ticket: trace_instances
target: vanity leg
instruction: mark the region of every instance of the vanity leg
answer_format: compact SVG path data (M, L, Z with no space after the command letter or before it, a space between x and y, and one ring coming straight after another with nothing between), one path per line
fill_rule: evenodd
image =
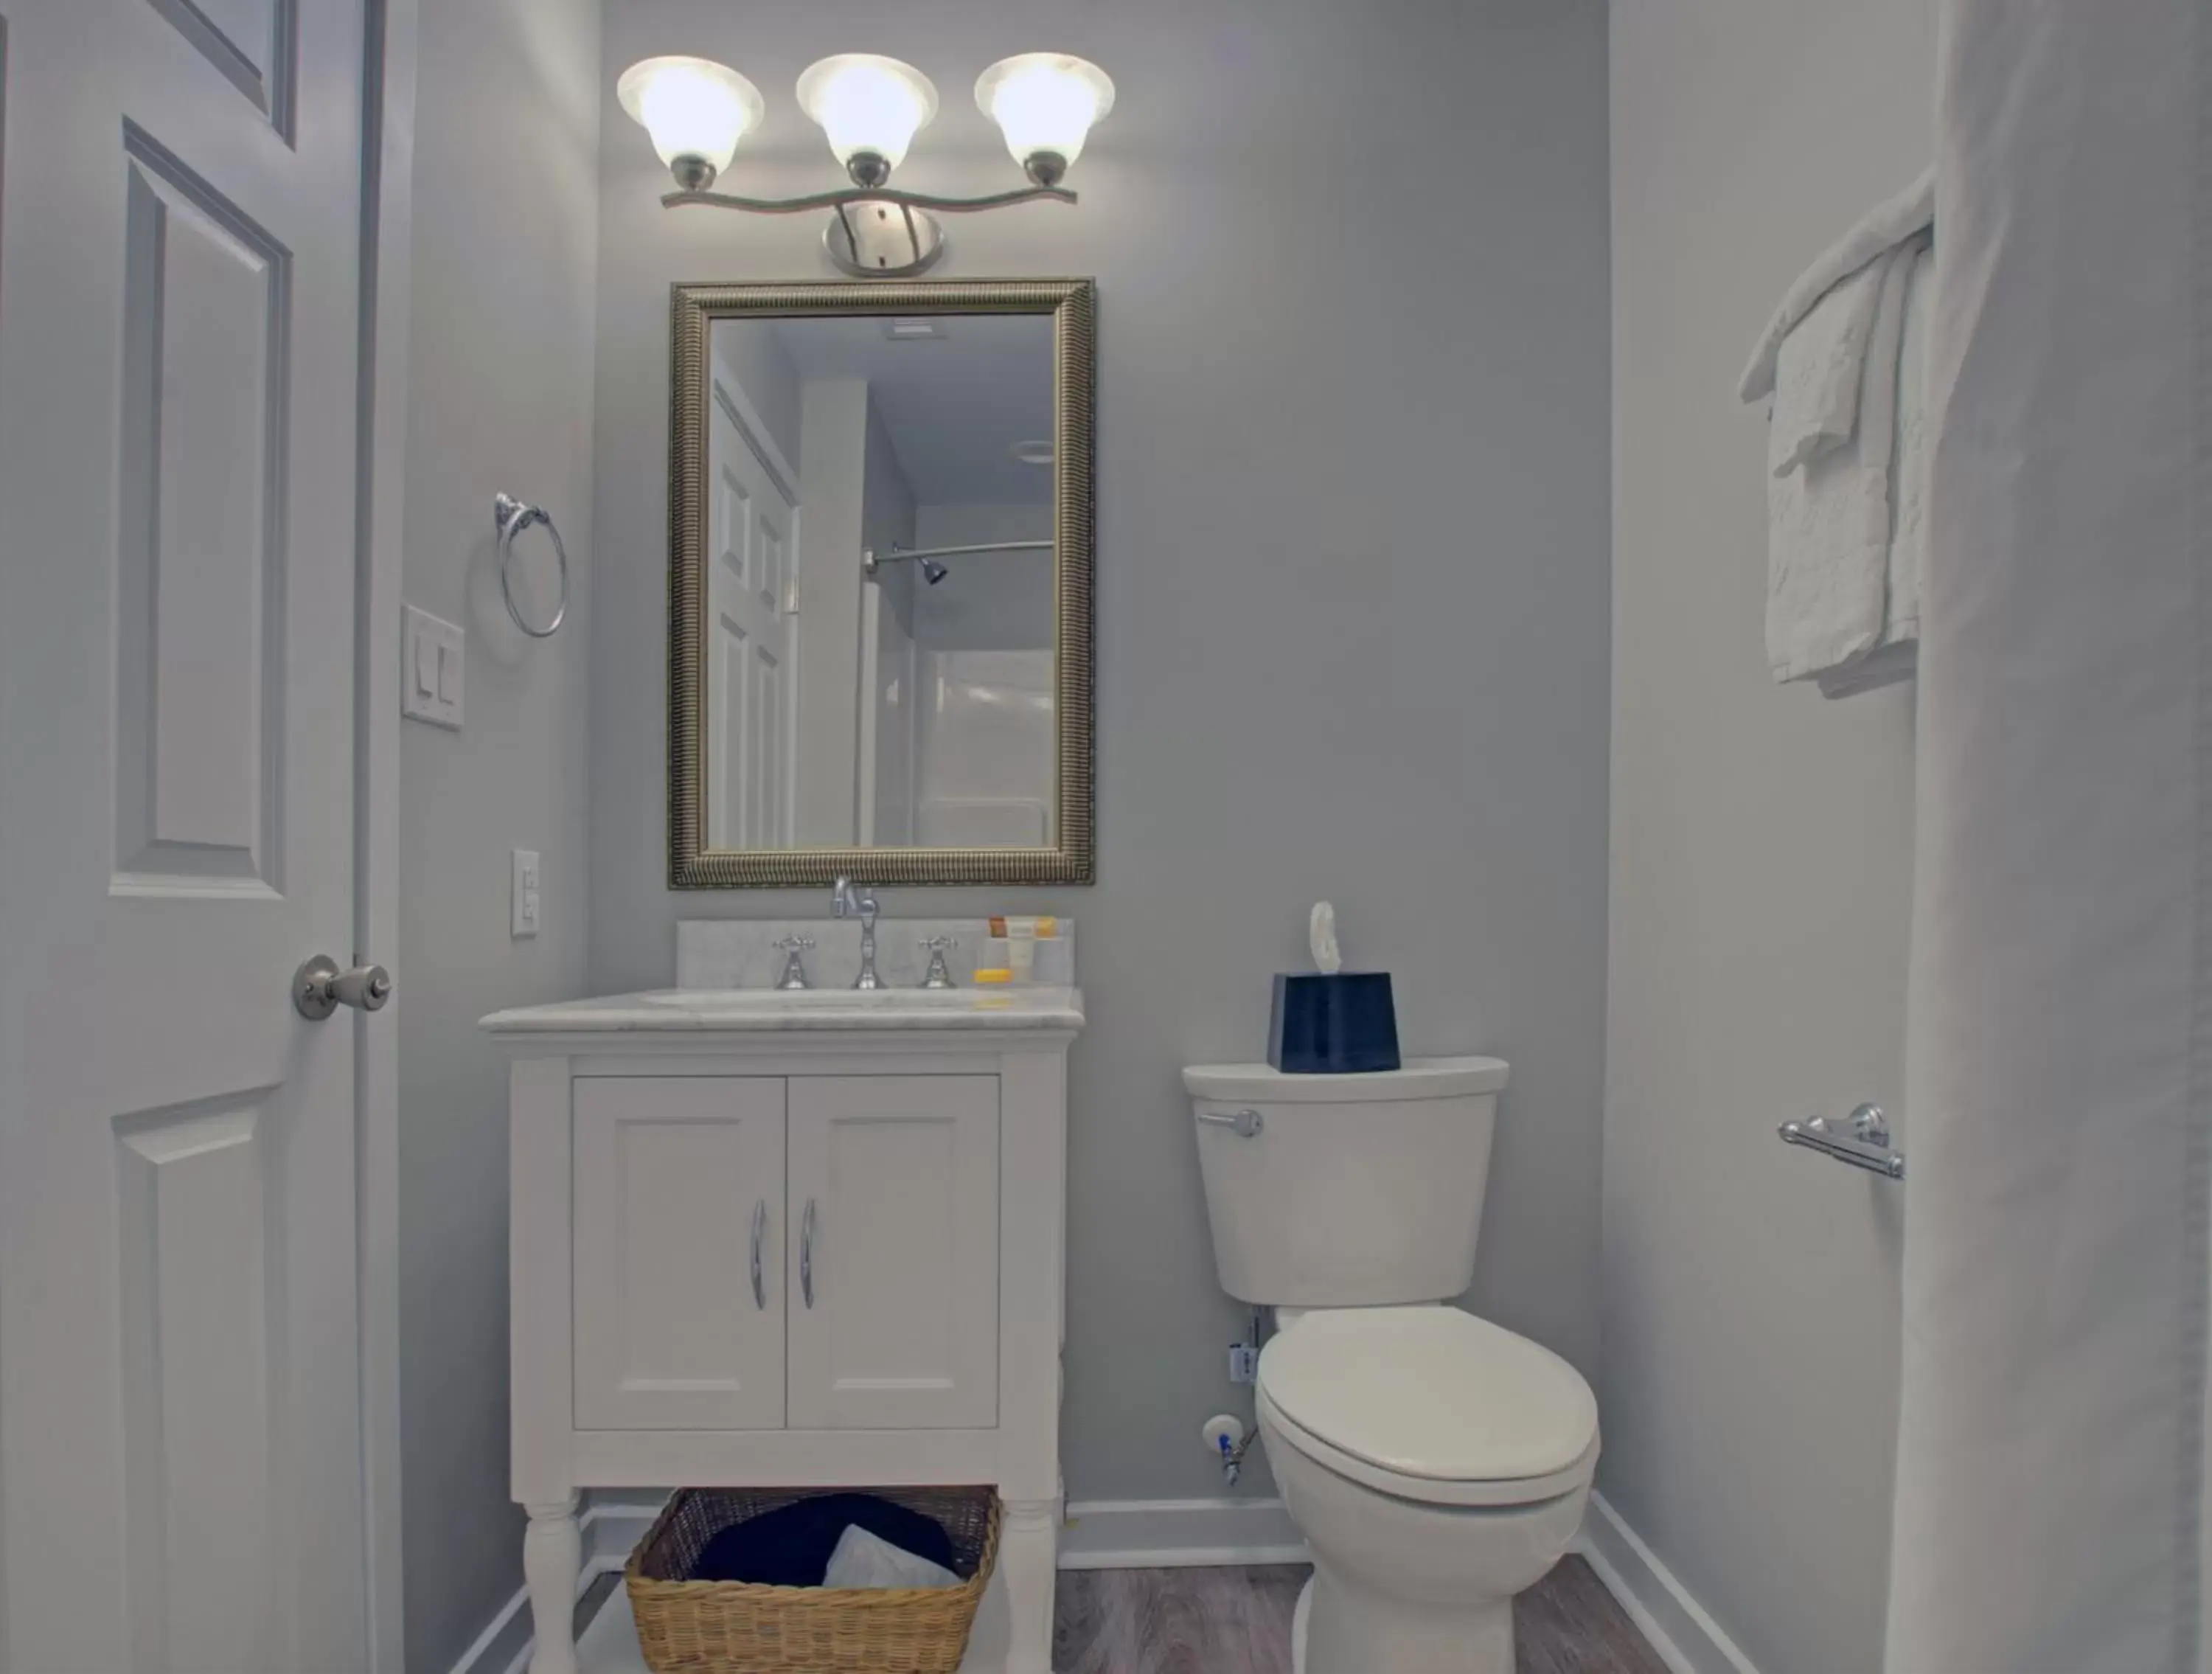
M524 1539L523 1563L533 1619L534 1643L528 1674L577 1674L574 1628L577 1583L581 1561L580 1531L577 1518L578 1498L572 1494L559 1501L529 1503L526 1507L529 1519Z
M1058 1525L1060 1519L1060 1502L1056 1500L1006 1501L998 1568L1005 1582L1011 1622L1007 1674L1052 1674Z

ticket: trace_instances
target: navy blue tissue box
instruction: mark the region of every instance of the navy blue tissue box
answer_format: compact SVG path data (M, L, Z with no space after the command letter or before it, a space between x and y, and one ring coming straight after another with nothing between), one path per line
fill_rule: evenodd
M1401 1066L1390 976L1386 972L1279 974L1274 977L1268 1061L1277 1070L1287 1074L1359 1073L1397 1070Z

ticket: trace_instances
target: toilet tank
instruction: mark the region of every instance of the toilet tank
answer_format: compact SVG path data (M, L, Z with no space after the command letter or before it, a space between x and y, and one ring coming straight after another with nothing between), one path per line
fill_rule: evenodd
M1409 1059L1400 1070L1355 1074L1285 1074L1265 1064L1186 1068L1219 1281L1229 1294L1255 1306L1312 1307L1405 1304L1443 1300L1463 1294L1471 1280L1493 1135L1497 1095L1508 1079L1508 1064L1491 1057Z

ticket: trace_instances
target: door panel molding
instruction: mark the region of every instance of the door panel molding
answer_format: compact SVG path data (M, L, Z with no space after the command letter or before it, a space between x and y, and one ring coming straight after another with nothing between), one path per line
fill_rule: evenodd
M288 145L295 144L294 92L296 81L297 0L224 0L220 8L227 15L228 28L193 0L148 0L148 3L266 118ZM250 33L239 26L260 13L259 27Z
M290 370L291 252L143 128L125 122L127 189L117 623L116 893L283 892L287 408Z

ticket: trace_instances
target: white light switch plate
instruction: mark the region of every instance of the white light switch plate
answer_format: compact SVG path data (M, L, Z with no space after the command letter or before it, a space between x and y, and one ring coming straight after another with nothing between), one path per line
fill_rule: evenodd
M537 851L517 849L512 850L511 903L511 937L517 939L534 937L538 934L541 894L539 855Z
M464 632L459 626L410 606L403 606L402 709L404 716L459 731L463 723Z

